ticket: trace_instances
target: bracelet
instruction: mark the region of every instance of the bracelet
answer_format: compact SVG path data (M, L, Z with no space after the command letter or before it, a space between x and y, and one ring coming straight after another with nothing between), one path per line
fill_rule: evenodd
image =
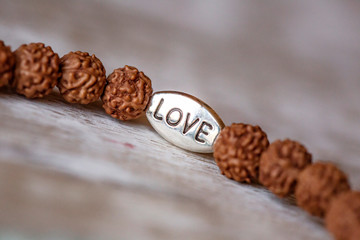
M89 104L101 98L105 112L115 118L123 121L135 119L145 114L152 127L164 138L173 144L186 150L201 153L213 153L214 159L223 175L238 182L262 184L277 196L283 198L294 194L297 205L312 215L324 218L327 229L338 239L360 239L360 192L352 191L345 173L331 163L325 162L312 163L312 156L302 143L288 139L275 141L270 144L266 134L260 127L242 123L234 123L227 127L212 108L197 98L188 94L172 91L153 92L150 78L136 68L129 66L116 69L106 78L106 71L101 61L94 55L78 51L69 53L60 58L50 47L40 43L23 44L14 52L0 40L0 87L8 87L27 98L42 98L49 94L56 85L65 100L70 103Z

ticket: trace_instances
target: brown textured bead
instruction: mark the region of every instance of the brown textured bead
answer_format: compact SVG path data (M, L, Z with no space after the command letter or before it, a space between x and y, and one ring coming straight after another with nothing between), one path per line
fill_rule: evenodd
M269 148L261 155L259 171L259 181L272 192L280 197L284 197L290 194L294 193L297 177L301 170L311 163L312 157L307 151L305 147L298 142L287 139L283 141L278 140L270 144Z
M57 85L61 93L65 100L71 103L75 103L86 104L93 102L99 99L104 89L106 81L106 75L105 69L103 65L99 59L94 55L90 56L89 53L85 52L75 51L77 52L71 52L63 56L60 60L60 64L62 75Z
M108 114L115 118L122 120L129 120L138 118L146 109L152 94L152 86L151 81L143 72L139 72L137 68L126 65L124 68L119 68L114 70L107 79L107 84L102 97L103 107Z
M9 85L11 80L13 76L13 71L15 63L15 57L9 46L5 46L4 42L0 40L0 87L7 86Z
M15 52L16 62L14 79L12 86L17 93L24 95L28 98L41 98L50 93L56 84L57 80L60 75L59 68L59 58L58 54L54 53L50 46L45 47L44 43L32 43L21 45Z
M295 195L298 206L299 206L307 211L311 214L316 216L323 217L327 210L328 209L330 200L338 194L346 191L351 190L346 175L334 165L330 163L318 162L307 167L300 173L298 177L298 181L295 192Z
M229 178L241 182L256 182L258 177L259 160L263 151L266 150L269 144L266 133L258 126L254 126L246 124L235 124L235 123L230 126L225 127L218 136L214 145L214 158L222 173Z
M337 240L356 240L360 239L360 192L349 191L344 193L340 194L331 201L328 211L326 215L325 221L327 229L334 235Z

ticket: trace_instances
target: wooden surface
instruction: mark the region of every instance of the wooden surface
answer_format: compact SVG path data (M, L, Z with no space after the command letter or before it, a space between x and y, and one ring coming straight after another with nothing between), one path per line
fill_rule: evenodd
M353 188L359 190L360 184L360 66L360 3L356 1L209 1L131 1L119 3L115 1L10 1L0 0L0 37L15 50L22 43L42 41L51 46L61 55L73 50L81 50L96 54L103 62L108 74L115 68L128 64L139 67L152 79L155 90L174 90L187 92L202 99L215 109L226 123L241 122L261 125L271 140L288 137L303 142L313 154L315 162L320 159L335 162L348 174ZM321 220L309 216L294 204L294 199L280 200L260 186L235 183L221 175L211 156L187 152L171 145L157 135L144 118L129 122L119 122L104 113L100 101L86 106L74 105L65 102L56 90L44 99L30 100L2 89L0 93L0 239L331 239Z

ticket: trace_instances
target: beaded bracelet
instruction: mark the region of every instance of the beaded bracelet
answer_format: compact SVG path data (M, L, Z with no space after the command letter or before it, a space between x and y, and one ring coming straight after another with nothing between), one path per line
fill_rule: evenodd
M325 223L330 232L338 239L360 239L360 192L351 191L346 175L332 163L320 162L312 164L312 156L302 144L292 140L277 140L270 144L266 134L260 127L242 123L235 123L226 127L215 111L202 101L190 95L181 92L167 91L153 93L150 79L143 72L139 72L137 68L129 66L116 69L106 78L105 68L97 57L84 52L71 52L60 58L50 47L40 43L33 43L21 46L14 52L0 40L0 87L10 87L17 93L29 98L41 98L49 94L56 84L67 103L89 104L101 98L105 112L113 117L124 121L138 118L145 112L148 120L155 130L164 138L175 145L189 151L204 153L213 153L216 162L222 174L229 178L239 182L254 183L260 183L281 198L294 194L298 205L312 215L325 218Z

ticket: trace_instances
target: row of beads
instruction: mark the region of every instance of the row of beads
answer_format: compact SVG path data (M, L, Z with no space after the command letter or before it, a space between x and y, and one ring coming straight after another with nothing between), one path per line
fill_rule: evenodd
M334 235L338 239L360 239L360 193L351 191L346 175L332 163L319 162L312 164L312 156L301 143L287 139L283 141L278 140L270 144L265 133L260 127L247 124L233 124L222 130L214 145L214 158L222 173L228 177L239 182L256 183L261 183L279 197L283 197L295 194L297 204L311 214L320 217L326 216L326 226ZM138 118L145 110L152 94L151 80L143 73L138 71L135 67L126 66L115 70L106 79L104 67L99 59L84 52L70 52L61 58L50 48L41 43L34 43L20 46L14 53L0 41L0 86L10 86L18 93L30 98L37 98L46 96L57 85L64 99L71 103L87 104L96 101L101 97L105 111L112 116L121 120L128 120Z
M216 140L214 147L214 158L223 175L238 182L257 183L262 184L275 194L282 198L294 194L298 205L309 213L315 216L322 217L326 216L326 226L334 235L338 239L360 239L360 192L351 191L346 175L333 164L325 162L319 162L312 164L312 156L303 145L295 141L287 139L283 141L279 140L275 141L269 145L266 133L260 127L242 123L240 124L233 124L224 128Z
M152 94L152 88L151 81L143 72L139 72L135 67L127 66L115 69L106 80L106 71L101 61L94 55L90 56L87 52L71 52L59 58L58 54L53 52L52 48L41 43L37 43L25 44L21 46L13 53L9 47L4 45L4 41L0 41L0 86L9 86L19 94L23 95L28 98L41 98L51 93L52 89L57 86L61 94L66 101L71 103L86 104L96 101L101 97L105 111L113 117L122 120L136 119L145 111Z

